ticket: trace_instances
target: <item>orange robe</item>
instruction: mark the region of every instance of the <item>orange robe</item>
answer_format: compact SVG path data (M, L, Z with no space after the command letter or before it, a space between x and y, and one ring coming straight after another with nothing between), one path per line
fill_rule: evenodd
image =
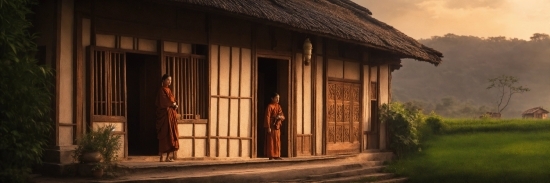
M177 118L176 116L177 112L172 106L174 102L176 102L175 98L171 91L168 87L161 87L158 93L156 101L157 111L156 110L157 119L156 123L157 137L159 141L159 154L164 153L175 151L179 149L179 140L178 142L179 132L177 126Z
M264 122L264 126L266 129L266 134L267 132L265 151L267 157L274 158L280 157L280 130L281 125L285 118L281 106L277 103L270 103L266 109ZM280 114L283 117L277 120L276 121L275 117ZM267 130L268 127L272 129L270 134Z

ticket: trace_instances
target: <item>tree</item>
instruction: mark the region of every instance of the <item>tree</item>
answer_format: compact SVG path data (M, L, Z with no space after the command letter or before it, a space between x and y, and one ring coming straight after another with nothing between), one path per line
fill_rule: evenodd
M518 81L517 77L512 76L502 75L500 76L495 78L489 79L490 84L487 88L487 89L491 89L493 88L497 89L498 93L497 106L497 112L500 113L507 107L511 98L513 94L517 93L521 93L530 91L530 89L522 86L514 86ZM506 102L502 108L501 107L504 101L506 101Z
M34 41L35 35L30 33L29 29L33 25L26 19L31 13L30 7L37 2L33 0L0 0L0 182L26 182L32 166L41 162L42 153L50 134L52 122L51 117L51 102L52 74L51 69L40 66L35 58L37 47Z
M533 41L549 40L550 40L550 35L543 33L534 33L532 37L529 38Z

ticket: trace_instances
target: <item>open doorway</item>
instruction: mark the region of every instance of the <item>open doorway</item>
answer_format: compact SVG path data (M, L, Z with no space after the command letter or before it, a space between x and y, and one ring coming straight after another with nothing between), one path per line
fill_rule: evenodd
M161 81L160 64L156 55L151 55L127 53L126 63L127 93L127 110L128 114L127 118L128 142L128 156L139 156L158 155L158 141L156 135L156 110L155 101L156 95L161 85Z
M281 128L281 157L289 157L289 121L290 117L289 112L290 95L289 94L289 85L290 81L289 78L290 69L288 60L281 59L265 58L258 57L258 69L257 98L257 109L258 113L256 121L257 121L257 157L266 157L265 151L266 137L266 131L264 127L264 122L265 110L267 106L271 101L270 96L273 92L277 92L280 96L280 100L279 103L283 109L286 118Z

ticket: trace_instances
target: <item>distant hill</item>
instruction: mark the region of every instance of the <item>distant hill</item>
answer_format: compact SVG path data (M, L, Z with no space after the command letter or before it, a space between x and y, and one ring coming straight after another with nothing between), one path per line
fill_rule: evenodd
M547 34L537 34L543 36L529 40L509 39L502 37L495 37L485 38L448 34L444 36L435 36L429 39L418 40L423 44L442 52L444 56L442 64L436 67L430 64L407 59L402 60L403 67L393 72L392 83L393 101L411 102L424 108L426 113L433 110L448 117L473 117L489 110L495 111L497 97L495 91L486 89L489 84L488 79L497 77L504 74L514 76L519 79L519 85L530 88L529 92L521 94L514 94L509 105L502 113L503 118L521 118L521 113L528 109L540 106L550 109L550 39Z

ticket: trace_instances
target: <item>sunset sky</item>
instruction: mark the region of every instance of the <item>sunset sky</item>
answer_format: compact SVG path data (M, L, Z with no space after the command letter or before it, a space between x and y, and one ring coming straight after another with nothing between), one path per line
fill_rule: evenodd
M480 37L489 37L504 36L508 38L515 38L527 40L535 33L543 33L550 34L550 0L351 0L367 8L373 13L373 17L394 27L404 33L416 39L427 38L434 36L442 36L448 33L452 33L458 35L468 35Z

